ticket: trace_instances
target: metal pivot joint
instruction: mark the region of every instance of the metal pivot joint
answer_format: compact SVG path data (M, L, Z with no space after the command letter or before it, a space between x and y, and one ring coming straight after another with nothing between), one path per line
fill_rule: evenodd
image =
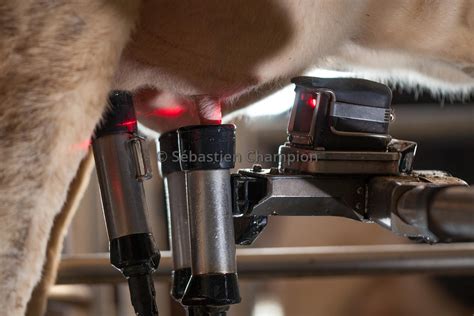
M158 314L155 298L155 292L151 274L157 269L160 258L160 254L156 246L147 221L147 209L143 185L142 181L151 177L148 157L144 141L137 135L137 124L131 94L124 91L112 91L109 96L109 109L102 124L96 129L93 141L93 149L101 194L104 214L110 243L110 258L112 265L121 271L128 281L132 303L136 314L140 316L153 316Z
M229 305L240 302L235 256L236 254L232 215L230 169L234 167L235 144L235 125L201 125L178 128L179 150L181 169L185 171L189 218L192 261L191 263L192 275L182 299L183 304L189 306L202 306L201 312L214 315L221 315L227 310Z

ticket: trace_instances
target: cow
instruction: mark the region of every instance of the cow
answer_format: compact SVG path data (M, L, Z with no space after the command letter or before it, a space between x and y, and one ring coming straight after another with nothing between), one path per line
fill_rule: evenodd
M91 0L75 1L53 0L5 0L0 3L0 144L2 161L0 165L0 297L1 315L23 315L35 284L39 281L54 220L61 210L75 208L66 199L71 182L88 150L88 142L106 107L106 95L113 88L133 91L139 120L159 132L191 124L219 123L223 114L246 104L240 100L257 99L313 66L351 71L382 80L393 80L403 85L424 85L436 93L467 95L474 86L474 3L470 0L431 1L423 0L266 0L256 1L234 0L177 1L163 0Z

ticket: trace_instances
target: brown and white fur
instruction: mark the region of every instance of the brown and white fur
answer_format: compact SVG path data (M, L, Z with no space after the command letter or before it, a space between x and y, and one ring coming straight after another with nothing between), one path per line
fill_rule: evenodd
M451 93L468 93L474 86L473 72L474 60L474 2L467 0L434 1L416 0L341 0L335 1L313 0L288 1L280 0L245 1L236 0L146 1L139 6L139 1L125 0L98 0L68 1L60 0L26 1L4 0L0 5L0 219L0 315L23 315L33 288L40 278L47 244L54 218L64 204L69 186L87 150L85 144L102 115L108 89L115 88L136 91L137 108L147 126L160 131L188 124L219 120L222 107L228 107L244 95L258 94L288 81L291 76L301 74L310 67L320 66L354 71L384 80L393 79L406 84L424 84L436 91ZM170 102L184 105L184 114L174 120L147 115L154 107L169 106Z

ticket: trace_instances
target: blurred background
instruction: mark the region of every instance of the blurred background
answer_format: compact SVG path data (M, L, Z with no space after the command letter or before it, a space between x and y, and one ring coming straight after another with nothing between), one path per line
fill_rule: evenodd
M381 315L456 315L467 307L462 301L473 302L474 298L456 292L468 294L467 287L473 284L473 279L449 277L444 278L412 275L392 276L369 277L318 277L285 279L241 281L242 304L231 307L231 315L275 316L292 315ZM417 141L418 147L415 168L444 170L474 185L474 103L468 100L457 101L432 98L428 92L418 90L416 94L394 89L393 94L393 106L396 117L391 129L391 135L396 138ZM272 217L263 233L252 247L268 247L397 244L409 242L371 224L363 224L339 218L322 218ZM276 153L279 147L286 139L286 130L290 108L293 103L293 87L290 86L242 111L232 114L227 120L237 126L237 150L244 158L247 152L257 150L261 153ZM126 283L116 285L56 285L50 294L47 316L62 316L99 315L124 316L133 315ZM108 252L108 242L101 207L97 178L94 174L67 236L64 249L65 254ZM145 183L150 222L160 250L169 249L162 179L154 162L153 178ZM160 315L184 315L179 306L169 298L169 282L156 282ZM154 154L157 150L153 139L149 139L150 152ZM252 166L244 160L235 168L247 168ZM263 167L272 167L270 163L262 163Z

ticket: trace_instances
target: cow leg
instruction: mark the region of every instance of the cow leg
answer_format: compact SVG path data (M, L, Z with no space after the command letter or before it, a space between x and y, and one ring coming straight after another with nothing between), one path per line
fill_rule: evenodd
M88 140L103 111L109 84L122 49L129 36L137 9L136 1L124 1L106 0L70 2L66 1L21 1L7 0L0 4L0 166L0 297L1 315L23 315L34 286L39 280L44 261L46 248L53 221L65 201L68 188L85 154Z
M48 242L45 261L40 282L35 287L27 306L26 316L40 316L44 314L47 305L48 293L51 287L54 285L63 247L63 242L68 229L90 180L91 171L94 165L91 151L81 163L77 173L69 188L66 201L60 212L55 218Z

